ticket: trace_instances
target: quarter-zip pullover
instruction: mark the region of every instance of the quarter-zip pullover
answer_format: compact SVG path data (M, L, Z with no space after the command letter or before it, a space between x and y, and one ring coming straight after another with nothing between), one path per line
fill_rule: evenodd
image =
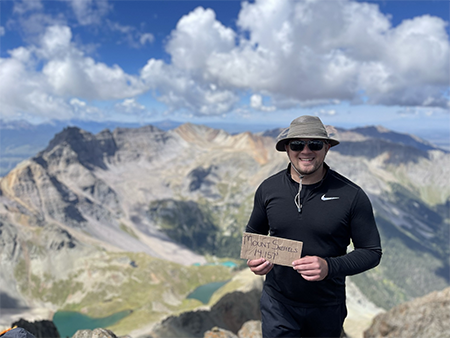
M324 163L327 172L322 181L313 185L302 185L302 209L300 213L293 199L298 192L299 184L290 177L290 167L266 179L258 188L255 195L253 211L246 227L247 232L274 236L303 242L302 256L319 256L328 262L328 275L323 281L308 282L293 268L277 265L267 274L264 287L267 293L280 301L296 306L327 306L345 302L345 276L357 274L379 265L382 253L379 234L376 225L371 204L368 197L360 187L343 176L331 169ZM347 254L347 248L351 240L355 249Z

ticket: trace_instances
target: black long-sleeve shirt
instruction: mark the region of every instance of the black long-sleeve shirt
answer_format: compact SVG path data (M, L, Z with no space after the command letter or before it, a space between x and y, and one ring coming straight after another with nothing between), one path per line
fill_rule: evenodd
M379 234L376 225L371 204L367 196L361 188L324 164L327 172L323 180L313 185L302 185L302 208L300 213L293 199L298 192L299 184L291 178L290 167L268 178L260 185L255 194L253 211L246 227L247 232L269 235L303 242L302 256L318 256L327 260L329 272L324 280L316 282L307 281L297 272L293 268L277 265L267 274L264 287L267 293L277 299L292 305L305 307L334 305L345 302L345 276L357 274L379 265L382 253ZM346 249L352 240L355 249L348 253Z

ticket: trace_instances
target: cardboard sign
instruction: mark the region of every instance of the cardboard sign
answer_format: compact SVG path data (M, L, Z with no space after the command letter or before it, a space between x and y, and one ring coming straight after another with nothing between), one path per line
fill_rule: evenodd
M255 259L264 258L272 263L291 267L293 261L301 258L301 254L303 242L285 239L283 238L268 236L244 232L242 239L241 253L240 257L244 259Z

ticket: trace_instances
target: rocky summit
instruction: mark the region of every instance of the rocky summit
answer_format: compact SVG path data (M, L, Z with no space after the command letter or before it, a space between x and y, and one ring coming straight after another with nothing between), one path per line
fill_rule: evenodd
M450 337L450 287L440 291L436 291L427 295L399 305L386 312L375 317L373 323L368 330L364 332L364 338L379 338L384 337L388 338L407 337L424 337L445 338Z
M130 315L110 327L118 336L135 332L140 335L169 329L159 325L164 321L174 327L191 312L205 306L216 309L217 295L207 305L186 297L200 285L233 279L237 273L221 263L230 259L242 267L246 264L239 259L241 236L251 211L255 189L268 176L287 167L287 156L274 150L276 130L260 134L244 133L232 135L222 130L191 124L185 124L166 132L153 126L107 130L94 134L75 127L65 128L53 138L45 149L19 164L0 180L0 299L2 303L1 325L11 325L2 321L22 313L74 311L94 317L104 317L122 311L132 311ZM383 258L380 266L364 274L349 278L349 321L361 333L375 315L401 303L449 286L449 232L450 154L410 135L389 132L379 127L348 130L328 128L342 143L329 152L326 163L364 188L372 201L383 244ZM205 330L221 323L209 317ZM235 292L237 287L227 287L228 292ZM235 333L237 325L227 329Z

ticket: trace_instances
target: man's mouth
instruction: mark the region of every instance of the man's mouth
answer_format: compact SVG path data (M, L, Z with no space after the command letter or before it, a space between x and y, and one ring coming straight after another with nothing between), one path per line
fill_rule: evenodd
M313 160L313 158L300 158L301 161L309 162Z

